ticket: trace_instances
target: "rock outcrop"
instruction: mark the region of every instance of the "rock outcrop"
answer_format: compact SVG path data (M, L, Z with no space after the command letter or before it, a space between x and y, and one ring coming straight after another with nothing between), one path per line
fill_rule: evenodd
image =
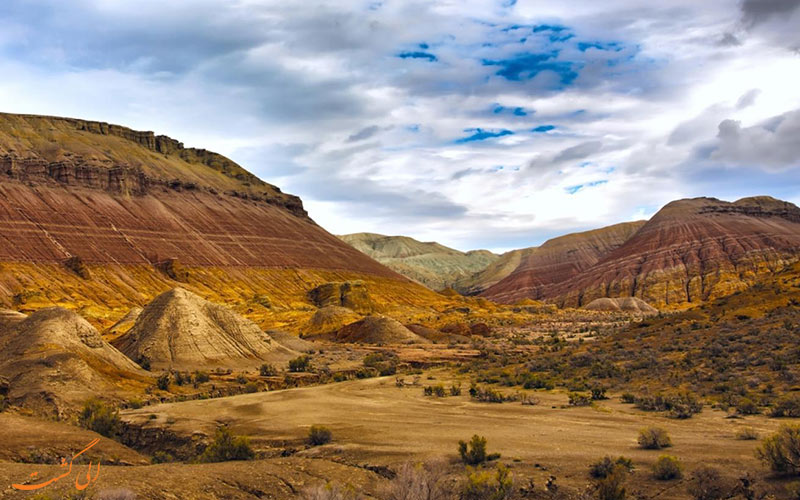
M342 240L397 272L436 291L455 286L459 281L464 280L481 271L498 259L498 256L486 250L478 250L463 252L450 248L435 242L422 242L406 236L388 236L372 233L357 233L339 236Z
M308 295L312 303L318 307L323 308L332 306L346 308L354 311L367 313L372 311L375 307L368 290L365 284L361 281L348 281L346 282L333 282L323 284L311 290Z
M143 309L132 328L113 342L125 355L139 363L148 365L153 369L167 369L188 370L201 368L254 366L277 357L289 357L292 353L275 342L254 323L242 317L227 307L209 302L179 287L160 295Z

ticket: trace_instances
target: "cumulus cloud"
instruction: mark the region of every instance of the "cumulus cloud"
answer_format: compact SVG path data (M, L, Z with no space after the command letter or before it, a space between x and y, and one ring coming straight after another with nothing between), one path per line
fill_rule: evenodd
M755 126L747 127L742 127L741 122L729 119L723 121L719 124L718 143L715 150L711 154L712 159L731 164L753 166L762 166L772 169L786 169L794 167L800 167L800 121L800 110L795 110L773 118Z

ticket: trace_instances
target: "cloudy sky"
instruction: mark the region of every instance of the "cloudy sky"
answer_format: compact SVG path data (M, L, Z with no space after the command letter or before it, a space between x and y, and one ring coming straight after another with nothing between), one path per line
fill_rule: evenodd
M302 197L312 217L333 233L368 231L434 240L462 249L485 248L500 250L534 245L556 235L649 216L672 199L705 195L728 199L765 193L800 204L800 0L606 0L516 0L366 1L174 0L2 0L0 8L0 110L98 119L170 135L190 145L225 153L267 181Z

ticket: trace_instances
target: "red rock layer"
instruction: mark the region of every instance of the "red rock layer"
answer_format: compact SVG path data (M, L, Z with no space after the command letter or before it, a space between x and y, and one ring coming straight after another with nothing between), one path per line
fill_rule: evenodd
M601 258L621 245L644 225L644 221L619 224L595 230L567 235L549 240L539 247L534 249L522 259L519 266L509 275L484 291L480 295L501 303L513 303L526 298L538 300L549 296L554 286L582 272L598 262Z

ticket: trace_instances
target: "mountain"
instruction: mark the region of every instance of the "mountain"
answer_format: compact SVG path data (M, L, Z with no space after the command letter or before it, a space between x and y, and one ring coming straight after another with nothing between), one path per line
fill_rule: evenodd
M338 237L355 248L401 274L422 284L433 290L441 290L455 286L459 281L468 278L481 271L498 259L498 256L486 250L463 252L447 247L435 242L421 242L409 237L401 236L388 236L372 233L355 233Z
M339 240L314 223L305 212L300 199L266 183L223 156L201 149L188 148L168 137L100 122L40 116L0 114L0 306L28 312L55 305L78 309L91 323L106 329L134 307L141 307L160 293L181 286L208 299L233 305L239 310L271 322L276 311L309 307L308 290L325 283L362 280L376 302L405 302L423 304L438 297Z
M531 247L529 248L519 249L506 252L501 255L484 269L470 276L458 280L452 287L454 289L464 295L478 295L485 290L506 277L519 267L520 263L538 247Z
M665 206L630 238L590 268L566 281L550 294L563 305L581 305L599 297L612 296L636 296L657 307L680 307L724 296L746 288L764 275L779 271L800 258L800 208L790 203L764 196L728 202L712 198L697 198L674 201Z
M0 335L0 374L9 380L10 389L7 397L14 404L23 405L39 413L61 417L92 396L112 397L116 394L140 391L152 382L144 371L123 354L103 340L97 330L84 319L73 312L62 308L55 307L42 309L12 325L7 325Z
M609 226L604 228L557 237L547 241L539 247L532 249L522 257L517 268L507 276L484 290L480 295L500 303L512 303L525 299L540 299L552 297L555 287L568 279L590 268L611 252L623 244L644 225L644 221L636 221Z
M181 288L176 288L160 295L143 309L129 331L113 341L114 345L130 358L141 364L145 362L154 369L168 369L189 370L203 368L256 366L277 356L287 359L296 354L276 343L253 322L242 317L225 306L209 302L196 295Z

